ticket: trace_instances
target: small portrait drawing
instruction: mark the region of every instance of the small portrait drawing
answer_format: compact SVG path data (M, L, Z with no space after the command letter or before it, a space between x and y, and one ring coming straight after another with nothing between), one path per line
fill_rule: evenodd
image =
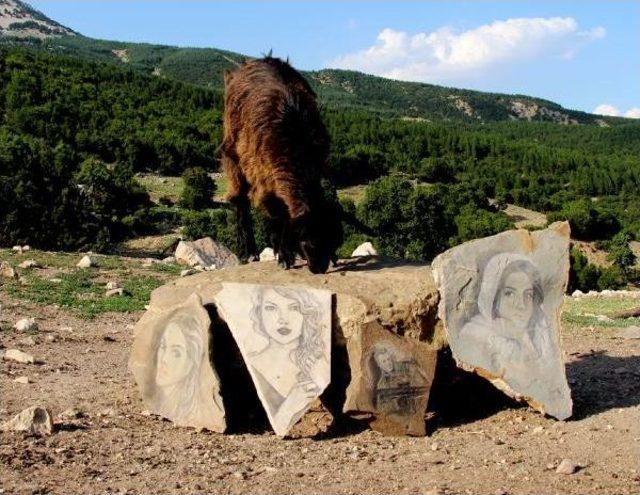
M326 332L321 304L305 289L281 287L259 287L254 292L250 317L253 328L252 334L247 338L248 360L256 380L265 397L266 406L274 424L285 425L312 400L320 394L323 388L319 381L328 371L329 366L323 336Z
M427 394L429 379L418 366L415 360L404 356L389 343L385 342L379 342L373 348L369 357L369 368L372 390L372 402L374 407L381 412L403 416L412 416L417 410L420 399Z

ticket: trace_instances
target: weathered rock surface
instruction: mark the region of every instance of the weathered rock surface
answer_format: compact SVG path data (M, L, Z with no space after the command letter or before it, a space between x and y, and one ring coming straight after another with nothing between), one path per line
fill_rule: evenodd
M474 371L514 398L526 400L535 409L560 419L568 418L572 411L571 394L567 383L559 333L561 308L569 272L569 224L558 222L544 230L533 232L522 230L504 232L498 235L465 243L438 256L433 263L434 272L442 297L438 314L445 324L449 343L454 357L461 367Z
M213 241L209 236L195 241L180 241L177 247L174 255L178 263L187 265L192 267L199 266L203 268L210 268L214 265L216 269L239 265L239 259L226 247Z
M46 408L38 406L33 406L22 411L11 419L0 426L1 431L9 431L24 432L41 436L53 434L53 424L50 413Z
M378 253L371 242L365 242L360 245L352 252L351 257L377 256Z
M38 325L34 317L29 317L25 318L19 320L14 326L15 329L20 332L30 332L38 330Z
M239 348L273 429L279 435L284 436L304 414L330 383L331 343L331 295L329 291L289 285L285 286L225 283L221 291L216 294L215 301L218 313L228 326Z
M218 376L210 361L210 318L201 301L200 297L194 294L172 306L164 308L151 308L136 325L134 332L135 339L129 361L129 368L133 374L140 390L146 409L156 414L169 419L179 426L189 426L223 432L226 427L224 407L220 395L220 384Z
M25 364L32 364L36 362L33 356L17 349L8 349L5 353L3 358L6 360L9 360Z
M389 435L425 435L425 415L430 389L434 377L437 358L437 352L424 343L411 339L401 337L386 330L377 322L370 322L360 328L357 336L349 340L347 348L349 357L351 373L351 382L347 390L344 413L359 413L366 412L374 414L371 423L373 429Z
M334 294L333 324L334 344L345 346L347 338L356 335L359 328L368 321L378 320L386 330L403 333L404 336L429 343L432 348L439 349L446 345L443 327L437 323L437 308L439 297L429 265L425 264L392 262L384 260L369 260L362 262L356 260L344 263L322 275L314 275L301 266L286 271L271 263L253 263L217 271L204 272L175 280L153 291L150 303L152 309L170 307L181 302L194 293L200 296L205 306L214 304L215 295L221 290L223 282L278 285L298 284L312 288L328 290Z

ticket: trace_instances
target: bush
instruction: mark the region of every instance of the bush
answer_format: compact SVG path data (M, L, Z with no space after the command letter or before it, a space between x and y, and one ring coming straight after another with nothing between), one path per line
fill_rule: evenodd
M624 272L635 265L636 261L636 257L629 244L633 239L628 233L620 232L614 236L611 240L605 244L608 254L607 259Z
M180 203L182 207L193 210L203 210L213 206L213 199L216 189L216 185L214 181L204 169L200 167L187 168L182 176L183 180L183 188Z
M577 239L589 240L610 238L620 230L620 225L617 219L611 212L599 209L591 200L585 198L578 200L572 201L564 205L561 211L553 212L548 215L549 222L560 220L566 220L570 222L572 236Z
M466 205L455 218L455 223L457 227L457 234L452 240L451 244L457 244L473 239L491 236L514 227L513 223L503 212L491 212L487 210L479 209L471 205Z
M588 262L587 258L578 248L574 247L571 251L570 260L571 264L570 269L569 282L567 292L571 293L576 290L580 290L585 293L591 290L621 289L627 284L627 276L619 266L605 267L598 267Z

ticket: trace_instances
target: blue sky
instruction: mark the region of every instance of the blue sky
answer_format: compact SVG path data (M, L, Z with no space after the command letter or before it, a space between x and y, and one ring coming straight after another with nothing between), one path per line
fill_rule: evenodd
M550 99L566 107L591 112L598 106L600 112L640 117L640 4L637 0L619 1L469 1L465 2L365 1L245 1L143 0L30 0L30 4L52 18L88 36L105 39L148 42L182 46L215 47L255 56L273 49L275 55L289 58L300 69L347 68L389 77L488 91L525 94Z

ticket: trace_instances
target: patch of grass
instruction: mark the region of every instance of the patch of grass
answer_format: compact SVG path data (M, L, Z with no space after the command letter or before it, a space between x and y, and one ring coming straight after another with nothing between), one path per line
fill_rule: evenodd
M157 203L161 197L168 197L174 202L178 201L182 192L183 184L182 177L177 177L153 175L139 175L135 178L148 192L151 200Z
M105 297L105 288L103 283L93 280L98 274L89 269L78 269L73 272L59 275L61 282L52 282L32 274L25 275L25 283L12 282L5 284L4 289L8 294L16 298L30 301L38 304L47 305L57 304L58 306L72 310L82 317L92 318L101 313L108 312L121 312L142 310L149 300L151 291L163 284L163 280L153 277L133 276L124 283L125 294L121 296Z
M615 298L593 297L586 297L584 298L566 298L563 308L562 322L579 327L624 327L640 324L640 318L630 318L614 319L611 321L598 321L597 315L608 315L614 312L631 309L640 305L640 299L634 298Z
M32 249L23 253L16 253L9 249L0 249L0 259L7 262L16 268L22 262L26 260L33 259L42 266L54 268L69 268L74 266L80 260L81 256L73 253L64 253L41 251L36 249Z
M364 198L365 192L367 185L356 185L342 189L340 189L337 191L339 199L351 199L356 205L360 203Z
M175 275L179 275L185 266L174 264L159 263L155 263L151 265L150 269L153 271Z

